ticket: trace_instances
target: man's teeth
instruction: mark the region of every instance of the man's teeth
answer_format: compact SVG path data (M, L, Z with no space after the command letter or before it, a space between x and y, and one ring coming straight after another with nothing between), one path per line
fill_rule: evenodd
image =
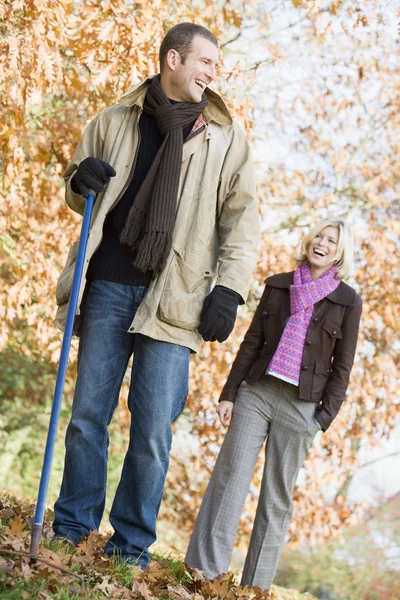
M204 90L206 88L206 84L199 80L195 80L195 84L196 83Z

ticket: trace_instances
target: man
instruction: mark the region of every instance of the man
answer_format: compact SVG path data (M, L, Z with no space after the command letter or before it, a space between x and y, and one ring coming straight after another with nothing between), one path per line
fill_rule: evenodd
M118 402L120 389L130 356L134 354L128 403L131 414L130 443L109 518L115 532L104 549L109 556L114 554L145 567L149 560L149 547L156 539L155 528L167 471L172 437L171 424L183 411L188 391L188 367L190 351L197 351L202 340L223 342L233 329L238 304L245 302L256 257L258 234L258 214L249 148L244 133L232 119L221 97L207 88L216 78L219 45L210 31L195 24L183 23L169 30L160 47L160 75L143 82L122 97L120 103L105 110L90 123L64 176L66 183L66 201L72 209L82 214L89 188L97 191L85 261L85 271L79 295L79 314L76 323L81 335L78 359L78 372L71 419L66 436L66 458L61 492L55 506L54 537L67 539L76 544L100 525L105 502L109 424ZM73 245L57 287L58 312L55 322L62 327L66 315L76 251Z

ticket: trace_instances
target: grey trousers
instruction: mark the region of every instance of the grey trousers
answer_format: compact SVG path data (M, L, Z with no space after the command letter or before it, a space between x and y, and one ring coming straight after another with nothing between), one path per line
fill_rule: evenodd
M264 442L267 437L265 463L260 494L250 544L245 563L241 584L268 589L272 583L293 510L292 493L299 471L319 429L314 417L315 403L298 400L298 387L266 375L260 382L252 385L242 383L235 401L231 423L224 440L197 518L185 559L189 566L201 569L207 578L212 579L228 570L240 518L251 481L257 458Z

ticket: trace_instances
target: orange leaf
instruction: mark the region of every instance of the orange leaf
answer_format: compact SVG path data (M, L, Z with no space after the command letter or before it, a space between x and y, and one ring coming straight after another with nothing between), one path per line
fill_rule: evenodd
M24 530L24 523L21 515L18 515L18 516L11 520L9 526L10 531L13 536L18 537L25 537L28 535L28 531Z

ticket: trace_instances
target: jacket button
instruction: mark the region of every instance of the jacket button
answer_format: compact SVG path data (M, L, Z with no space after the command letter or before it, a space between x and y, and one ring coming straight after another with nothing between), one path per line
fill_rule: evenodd
M333 335L336 335L337 333L336 329L335 331L334 329L332 332Z
M266 316L268 314L267 311L264 310L262 313L263 316Z
M313 322L316 323L318 322L318 318L313 318Z
M303 371L305 371L309 368L305 365L303 365L302 368Z
M311 344L311 343L308 339L305 343L306 346L310 346Z

